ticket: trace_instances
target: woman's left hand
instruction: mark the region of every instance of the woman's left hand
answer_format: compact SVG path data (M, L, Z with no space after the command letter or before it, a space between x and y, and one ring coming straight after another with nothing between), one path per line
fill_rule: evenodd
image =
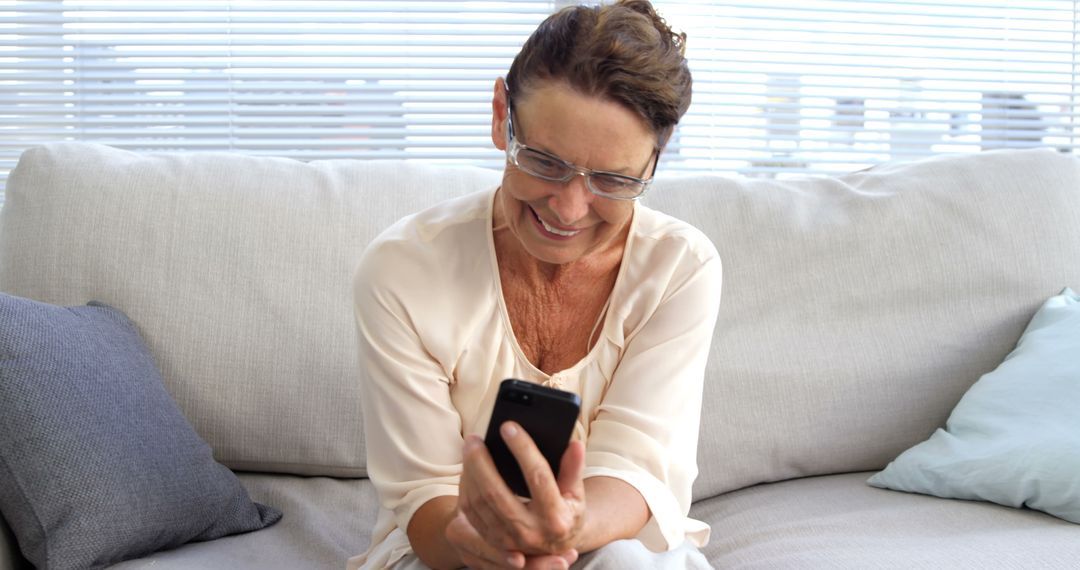
M520 552L523 566L534 556L553 555L576 557L576 546L580 544L586 509L585 488L582 477L584 469L584 444L572 440L561 460L558 479L556 479L547 462L526 432L516 422L506 422L500 428L500 433L521 467L532 498L525 503L513 493L501 478L483 441L478 436L468 436L465 441L463 470L459 490L458 507L478 533L491 545L502 549L514 558Z

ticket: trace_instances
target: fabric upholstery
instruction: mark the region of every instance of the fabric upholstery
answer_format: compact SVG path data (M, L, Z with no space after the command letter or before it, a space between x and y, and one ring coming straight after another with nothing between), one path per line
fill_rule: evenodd
M662 172L645 200L649 205L699 226L716 244L726 267L723 298L706 379L693 516L713 524L710 560L716 567L840 567L935 567L934 556L957 562L966 552L976 564L995 555L1016 567L1061 567L1078 557L1074 526L1039 513L890 492L865 486L867 474L799 480L714 496L755 483L838 472L877 470L940 427L967 388L1009 353L1038 304L1067 285L1080 289L1080 179L1075 158L1048 151L1013 151L886 165L839 178L772 181ZM135 318L163 372L165 384L219 459L238 469L349 477L365 473L355 374L357 363L348 283L354 260L368 240L399 217L441 199L497 184L498 172L401 162L332 161L312 163L215 153L141 155L94 145L64 143L29 151L11 175L0 219L0 290L66 305L100 298ZM367 481L242 474L254 499L280 506L289 516L263 531L183 547L125 567L333 568L365 548L374 510ZM886 525L886 535L865 533L874 524Z
M703 550L714 567L730 570L929 569L982 570L988 568L1063 570L1075 568L1080 556L1080 527L1036 511L1014 509L988 503L953 500L894 492L866 486L868 472L817 477L760 485L697 503L690 515L712 522L712 542Z
M112 566L111 570L129 570L256 569L260 570L343 569L347 558L365 550L369 542L376 505L375 490L367 479L345 479L240 473L239 478L255 500L278 506L287 514L278 524L258 532L228 537L209 542L188 544L174 550L159 552L145 558L125 562Z
M1030 507L1080 525L1080 322L1080 296L1068 289L1046 301L1034 316L1017 345L1000 366L983 376L963 397L951 414L944 429L937 430L929 439L909 449L867 481L874 486L950 498L985 500L1013 507Z
M133 324L121 312L103 305L59 307L0 293L0 481L0 511L13 530L22 552L37 567L58 570L95 567L192 541L211 540L231 534L257 530L278 521L282 515L276 509L253 503L232 472L213 460L211 449L198 438L166 391L154 362Z
M32 566L22 556L15 538L10 528L5 520L0 515L0 570L21 570L32 569Z
M757 483L812 475L881 469L902 451L923 440L942 424L965 391L983 374L995 368L1014 345L1040 303L1066 286L1080 288L1080 160L1048 150L973 153L883 166L837 178L785 180L752 180L699 175L658 179L648 196L650 205L702 228L718 248L725 267L723 298L706 377L695 500Z
M313 163L221 153L139 154L92 144L55 144L26 151L8 180L5 206L0 211L0 291L69 306L96 298L123 311L137 322L158 363L167 386L198 433L211 445L218 460L235 469L320 475L364 476L364 450L356 375L359 366L348 282L359 253L371 238L398 218L435 201L498 183L497 172L399 162L326 161Z

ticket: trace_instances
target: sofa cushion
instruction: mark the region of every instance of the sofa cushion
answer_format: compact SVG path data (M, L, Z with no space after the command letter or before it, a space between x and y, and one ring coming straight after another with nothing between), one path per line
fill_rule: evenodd
M998 368L982 377L964 396L952 412L944 429L937 430L929 439L904 452L883 471L868 479L875 486L952 498L985 500L1014 507L1031 507L1080 524L1080 485L1076 479L1080 471L1080 297L1068 289L1047 301L1034 316L1017 345Z
M939 569L1034 568L1049 570L1073 569L1080 558L1080 527L1036 511L1013 509L988 503L951 500L887 491L865 485L869 472L807 478L753 487L696 503L690 515L712 524L712 540L703 550L715 568L750 570L755 569Z
M235 469L319 475L360 476L365 474L361 415L357 381L359 366L349 283L355 261L368 241L398 218L436 201L497 184L499 174L489 170L437 166L400 161L300 161L225 153L139 154L94 144L58 143L26 151L8 180L6 202L0 213L0 291L70 306L97 299L126 312L138 325L161 369L165 384L197 431L211 445L218 460Z
M1015 345L1028 320L1042 302L1065 286L1080 287L1080 159L1048 150L987 152L884 165L842 177L787 180L739 179L703 175L659 177L647 197L648 204L701 227L717 246L725 267L723 299L707 371L695 499L760 482L831 473L877 470L940 427L960 398L981 375L995 368Z
M191 543L169 551L160 551L143 558L111 566L109 570L133 570L151 568L155 570L228 569L277 570L322 569L344 569L348 558L364 551L370 541L377 504L374 488L368 479L340 479L283 475L240 473L239 478L255 500L280 506L287 514L280 523L259 532L232 536L209 542Z
M100 304L67 308L0 294L0 480L0 511L11 526L24 555L37 567L55 569L94 567L193 541L203 541L264 528L282 517L278 510L253 503L233 473L213 460L210 448L196 435L165 390L153 359L132 323L121 312Z

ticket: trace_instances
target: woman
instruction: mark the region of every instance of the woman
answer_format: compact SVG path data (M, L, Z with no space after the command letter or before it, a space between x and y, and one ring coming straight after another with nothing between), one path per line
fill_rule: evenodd
M495 82L491 139L508 157L500 187L455 199L399 221L373 242L363 256L355 280L356 314L364 363L364 415L369 471L382 505L369 552L350 561L350 568L566 568L573 564L618 567L709 567L696 548L708 540L708 526L687 517L696 465L696 447L704 369L719 304L721 269L717 251L703 234L688 225L636 204L650 183L660 153L690 101L691 78L683 55L685 36L674 35L646 0L593 8L570 7L549 17L522 47L505 80ZM499 427L529 480L532 501L520 501L502 482L482 441L500 380L518 378L574 392L581 396L581 413L557 480L527 435L511 421Z

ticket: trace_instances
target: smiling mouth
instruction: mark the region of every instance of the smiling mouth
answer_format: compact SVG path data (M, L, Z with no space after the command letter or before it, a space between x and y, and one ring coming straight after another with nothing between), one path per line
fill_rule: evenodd
M536 211L530 208L534 216L546 231L560 237L571 237L577 235L582 230L570 230L570 231L558 229L551 226L540 217Z

